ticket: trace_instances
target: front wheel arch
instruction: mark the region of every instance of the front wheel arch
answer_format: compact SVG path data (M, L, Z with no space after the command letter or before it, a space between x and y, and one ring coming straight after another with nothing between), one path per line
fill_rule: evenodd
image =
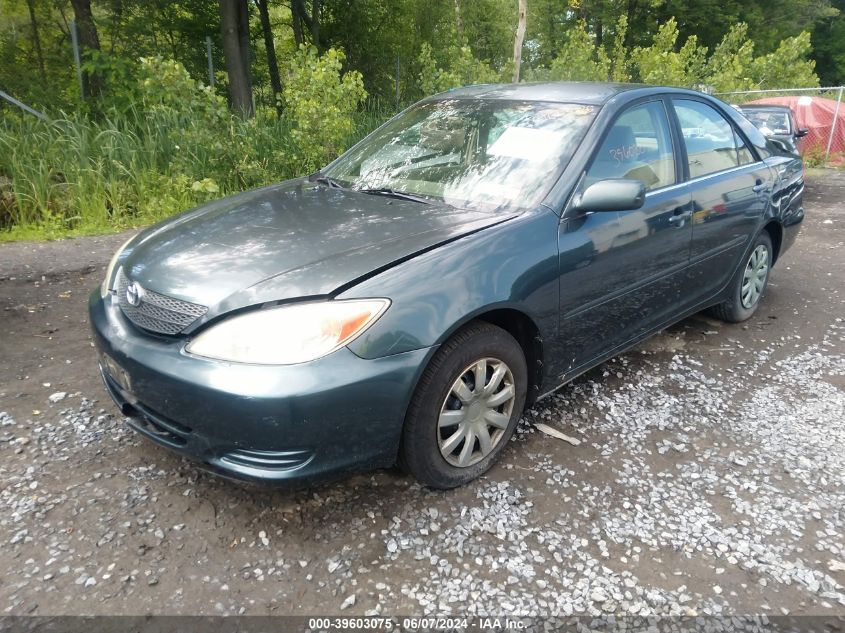
M464 484L479 476L492 466L512 435L525 406L525 397L528 390L527 369L524 354L518 342L505 330L482 320L472 320L459 329L440 346L424 366L414 390L404 417L397 462L402 469L413 474L418 481L433 488L445 489ZM511 391L514 402L502 442L496 445L495 449L478 462L459 468L449 465L440 454L435 433L446 427L438 422L441 405L450 394L449 388L462 371L455 371L467 366L467 362L491 357L503 361L513 374L515 391ZM461 398L467 407L474 400ZM485 396L477 395L473 398L484 400Z
M436 343L441 345L450 339L459 331L476 321L484 322L501 328L516 339L523 351L528 369L528 381L527 406L532 405L539 395L545 378L545 340L539 327L534 319L524 311L512 306L488 306L483 309L469 314L449 327ZM426 364L431 361L429 357Z

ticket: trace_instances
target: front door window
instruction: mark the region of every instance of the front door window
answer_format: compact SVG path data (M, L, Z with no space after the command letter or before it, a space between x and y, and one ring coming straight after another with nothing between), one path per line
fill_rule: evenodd
M611 127L587 171L585 186L602 179L634 179L642 181L648 191L674 184L676 180L674 157L666 112L662 102L656 101L632 107L617 118Z

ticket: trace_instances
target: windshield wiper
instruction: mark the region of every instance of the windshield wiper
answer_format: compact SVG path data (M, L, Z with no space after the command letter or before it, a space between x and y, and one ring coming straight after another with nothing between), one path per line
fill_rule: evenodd
M408 200L424 204L432 204L431 200L422 196L418 196L397 190L391 187L382 187L380 188L371 188L355 189L355 191L371 195L382 195L400 199Z
M310 179L312 182L316 182L322 184L331 188L341 189L345 188L340 182L326 175L322 174L318 172L318 173L311 177Z

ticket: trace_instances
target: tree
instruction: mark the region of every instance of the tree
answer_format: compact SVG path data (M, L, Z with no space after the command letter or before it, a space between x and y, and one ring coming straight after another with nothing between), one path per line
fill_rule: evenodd
M528 61L532 68L547 66L560 52L560 48L564 41L567 28L567 14L565 10L569 8L568 3L559 2L555 0L532 0L529 9L530 14L527 23L527 30L526 39L535 45L527 49Z
M565 43L561 46L560 53L551 63L547 77L552 80L581 81L606 81L609 74L609 59L604 55L599 54L603 49L597 49L584 21L577 23L570 29Z
M456 29L459 40L463 43L464 41L464 35L462 19L461 10L460 0L454 0L455 12L455 19Z
M297 46L304 43L302 26L304 25L310 33L312 42L319 52L322 48L320 44L320 0L312 0L311 14L309 14L305 4L305 0L291 0L291 9L293 16L293 29Z
M256 0L256 4L259 10L260 19L267 58L268 71L273 95L274 103L278 114L281 115L282 109L281 99L282 87L280 79L274 41L267 0Z
M439 66L432 53L432 47L425 41L421 47L421 51L417 60L420 70L418 78L423 94L427 95L445 91L457 87L474 84L482 84L502 81L502 77L482 61L474 57L469 46L451 46L446 53L446 62L443 67Z
M748 25L744 23L739 23L732 26L714 49L707 62L707 75L704 81L718 91L747 90L755 87L751 74L754 50L754 43L747 38Z
M284 67L303 43L324 52L333 47L345 52L344 71L360 71L373 104L393 105L398 74L401 101L409 103L427 92L475 82L512 80L516 69L517 0L133 0L0 0L0 87L26 102L47 112L78 107L78 89L70 52L70 21L76 17L85 60L86 94L106 93L95 108L102 110L120 100L127 105L134 97L126 86L137 86L139 59L158 56L181 63L193 79L207 82L206 37L213 36L213 67L229 72L230 82L220 81L218 91L229 90L232 108L248 115L256 105L277 104L286 87ZM559 78L641 80L692 86L700 82L733 87L812 82L814 73L808 59L816 59L816 69L828 86L845 83L845 15L845 0L529 0L527 4L525 31L519 57L519 80ZM739 47L718 48L726 33L742 21L749 24ZM802 31L812 31L811 47L800 37ZM674 34L664 29L673 22Z
M81 51L89 57L91 53L100 51L100 41L92 13L90 0L70 0L73 7ZM103 92L103 81L99 72L84 69L82 75L83 90L85 96L97 100Z
M284 93L286 112L295 124L292 133L297 145L301 160L308 170L319 168L343 150L354 127L353 115L366 95L361 75L357 71L341 72L345 57L342 51L331 48L320 56L315 47L302 45L288 65Z
M617 22L609 56L610 66L609 79L618 82L626 82L630 80L628 69L627 51L625 45L628 28L628 21L627 16L623 14L619 18Z
M249 35L248 6L246 0L219 0L224 54L229 82L229 91L231 106L236 112L245 117L252 117L254 113L249 55Z
M46 82L46 70L38 26L35 13L34 0L27 0L27 4L33 37L33 44L36 54L41 78L42 82Z
M512 65L514 37L515 33L514 9L518 9L516 0L473 0L461 3L461 23L464 35L462 43L470 46L474 56L488 64L498 72ZM507 72L509 80L511 72Z
M751 72L755 84L776 87L818 87L819 79L815 72L815 60L808 59L811 49L811 37L809 33L803 32L798 35L782 40L775 51L755 58L752 63Z
M833 6L839 13L823 19L818 22L812 33L812 54L823 86L837 86L845 83L845 48L842 44L845 40L845 0L833 0Z
M527 0L518 0L518 23L514 43L514 60L513 83L519 82L523 42L526 30Z
M707 50L699 46L697 36L692 36L678 49L677 42L679 35L678 27L675 19L670 19L662 25L653 38L651 46L634 48L630 56L639 80L645 83L689 87L702 81L700 74ZM732 39L723 45L723 53L720 58L725 59L725 64L733 67L733 62L729 55L736 49L734 43L741 45L742 41L741 36L736 42Z
M697 34L700 43L712 50L720 42L729 26L742 22L746 23L754 41L755 48L764 53L774 51L782 39L798 35L802 31L812 29L816 23L837 13L830 0L661 0L647 10L641 7L636 19L637 43L642 45L648 36L649 23L664 24L671 16L676 19L682 40ZM652 0L639 0L646 3Z
M182 63L192 76L207 83L207 58L204 42L207 36L212 36L216 44L212 50L214 66L221 69L225 66L220 38L220 12L218 2L206 0L130 0L100 0L95 4L102 47L111 57L119 57L135 64L140 57L164 56Z

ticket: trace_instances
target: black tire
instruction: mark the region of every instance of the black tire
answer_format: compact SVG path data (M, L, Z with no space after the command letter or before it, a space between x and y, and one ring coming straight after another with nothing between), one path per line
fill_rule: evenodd
M756 312L765 293L771 268L773 253L771 238L767 231L762 231L755 240L748 254L741 260L740 264L731 281L730 298L709 309L710 314L721 320L732 323L739 323L748 319ZM767 260L767 266L761 290L754 301L749 305L744 304L742 294L745 271L750 266L755 253L760 247L765 248Z
M399 454L399 465L424 485L439 489L449 489L465 484L487 471L496 460L512 435L523 410L527 391L527 370L525 357L519 344L507 331L487 323L478 321L463 327L438 350L422 374L407 411ZM444 430L439 427L440 413L448 398L454 398L451 387L462 376L468 375L468 368L478 361L491 358L502 361L510 372L515 393L508 423L493 445L491 452L475 463L464 467L450 464L441 452L439 442ZM473 446L477 446L479 455L483 452L474 435ZM504 412L500 421L504 427ZM464 441L455 448L463 446ZM466 405L458 404L461 409Z

